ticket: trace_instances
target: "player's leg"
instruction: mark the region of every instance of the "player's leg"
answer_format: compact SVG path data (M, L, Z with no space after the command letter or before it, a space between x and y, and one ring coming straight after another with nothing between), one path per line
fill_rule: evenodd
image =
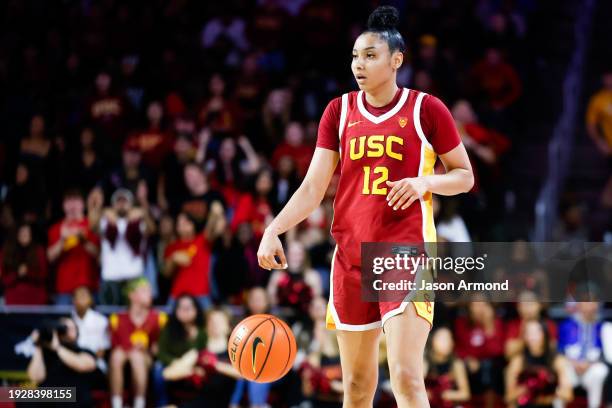
M337 336L339 347L342 370L342 374L344 393L344 397L343 408L351 408L372 407L378 380L378 357L379 343L381 332L380 328L370 330L358 331L337 330Z
M390 317L383 322L387 345L387 355L392 389L399 408L421 408L430 406L428 400L424 382L423 363L424 350L430 330L430 323L416 313L414 305L411 301L406 306L403 312Z

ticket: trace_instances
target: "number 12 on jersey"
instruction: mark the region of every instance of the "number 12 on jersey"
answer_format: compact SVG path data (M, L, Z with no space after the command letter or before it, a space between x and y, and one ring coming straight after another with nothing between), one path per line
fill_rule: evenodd
M363 166L364 176L364 181L363 185L362 194L387 195L387 188L379 186L384 183L388 180L388 168L383 166L379 166L374 168L373 173L375 175L380 174L377 178L372 177L373 180L371 189L370 190L371 166Z

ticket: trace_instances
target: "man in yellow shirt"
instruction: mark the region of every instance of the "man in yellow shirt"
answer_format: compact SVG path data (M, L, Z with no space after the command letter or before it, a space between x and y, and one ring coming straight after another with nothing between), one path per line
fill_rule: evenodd
M603 88L591 97L588 106L586 116L586 124L588 134L595 143L598 149L607 159L612 168L612 68L603 73L602 78ZM612 208L612 177L610 177L607 182L602 195L602 204L606 207Z

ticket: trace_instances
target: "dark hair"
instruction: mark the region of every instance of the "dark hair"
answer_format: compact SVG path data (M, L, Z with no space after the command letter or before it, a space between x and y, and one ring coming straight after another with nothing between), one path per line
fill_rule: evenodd
M177 297L172 313L169 318L167 326L171 339L178 339L185 340L188 334L183 325L178 319L177 314L177 310L181 301L184 299L189 299L196 310L196 315L194 323L198 328L204 328L204 317L203 312L197 300L194 296L187 294L182 294Z
M387 42L390 52L392 53L396 51L405 52L406 46L403 38L397 29L399 22L399 12L395 7L386 5L377 8L371 13L368 19L366 32L377 33L383 41Z
M535 323L540 327L543 333L544 352L543 356L545 361L547 362L547 366L552 367L552 364L556 356L556 352L551 346L551 341L550 343L551 336L545 321L542 319L538 319L533 321ZM530 352L526 343L523 348L524 364L527 363ZM524 328L521 334L521 338L524 342Z

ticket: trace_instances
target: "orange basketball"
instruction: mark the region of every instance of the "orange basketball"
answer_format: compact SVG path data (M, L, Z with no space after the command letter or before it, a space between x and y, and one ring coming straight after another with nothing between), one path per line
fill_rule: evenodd
M296 356L297 348L295 338L291 330L285 322L275 316L266 314L257 314L244 319L235 327L229 339L228 346L229 357L232 364L245 379L262 383L275 381L283 377L292 367Z

